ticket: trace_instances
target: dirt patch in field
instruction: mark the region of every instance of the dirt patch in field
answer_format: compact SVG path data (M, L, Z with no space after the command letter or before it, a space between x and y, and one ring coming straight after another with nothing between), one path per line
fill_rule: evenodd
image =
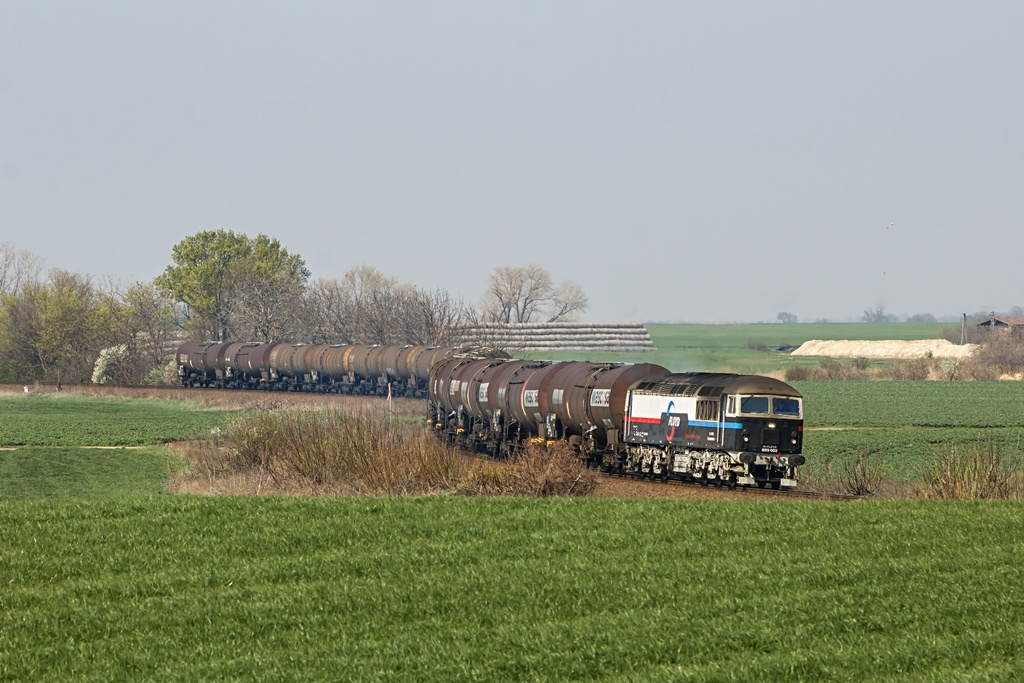
M969 358L979 347L973 344L957 345L943 339L931 340L887 340L871 341L849 340L809 340L791 353L795 356L808 356L842 358L900 359L910 359L926 357L945 358Z
M593 490L589 495L593 497L625 498L678 499L751 499L751 495L740 489L725 489L711 486L703 487L696 484L665 483L639 480L627 477L607 476L598 476Z

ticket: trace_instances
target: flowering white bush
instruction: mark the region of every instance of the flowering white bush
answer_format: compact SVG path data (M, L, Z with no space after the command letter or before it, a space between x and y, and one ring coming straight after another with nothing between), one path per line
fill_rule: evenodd
M128 358L128 350L126 345L122 344L102 349L96 361L92 378L92 382L99 384L105 383L108 379L106 375L109 366L112 364L124 363Z

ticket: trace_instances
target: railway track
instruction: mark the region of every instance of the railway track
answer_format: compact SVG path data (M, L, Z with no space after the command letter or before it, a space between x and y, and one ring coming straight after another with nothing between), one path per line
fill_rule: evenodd
M735 498L750 497L764 497L802 499L845 502L861 500L861 496L839 493L832 493L802 490L794 490L748 487L739 486L734 488L710 484L701 486L700 482L677 479L646 479L628 474L618 474L603 472L599 476L614 479L628 480L652 487L652 490L665 485L688 487L696 487L702 490L715 491L732 494Z

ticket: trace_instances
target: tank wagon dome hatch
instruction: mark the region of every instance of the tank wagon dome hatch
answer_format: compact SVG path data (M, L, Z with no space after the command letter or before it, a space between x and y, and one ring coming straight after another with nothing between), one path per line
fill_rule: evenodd
M802 397L799 391L783 381L771 377L725 373L697 373L677 373L653 378L639 382L633 390L635 394L646 395L717 397L726 394L769 394L796 397Z

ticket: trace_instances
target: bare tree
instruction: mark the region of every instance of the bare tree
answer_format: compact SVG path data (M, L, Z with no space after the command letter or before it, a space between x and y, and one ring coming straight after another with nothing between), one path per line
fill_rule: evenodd
M270 342L285 340L294 336L301 307L300 303L304 287L286 272L262 272L243 267L232 275L229 294L226 298L229 326L233 337Z
M581 286L574 282L566 280L557 287L552 294L550 307L548 313L548 322L554 322L562 320L569 321L579 318L578 314L583 312L589 307L589 302Z
M317 279L307 289L301 303L300 319L297 323L298 337L307 340L311 343L332 343L345 344L352 343L356 337L354 330L354 324L351 301L343 281L333 279Z
M547 270L535 263L524 266L514 267L503 266L496 268L488 281L482 303L482 318L486 321L506 324L531 322L538 317L545 317L550 322L571 319L588 308L588 301L579 285L570 281L564 281L556 289Z
M402 342L407 343L433 346L449 344L455 331L464 323L474 319L475 313L465 302L452 296L447 290L439 289L429 291L413 288L403 297L401 319L403 325Z
M21 290L23 286L29 283L39 281L41 272L41 263L39 258L26 250L16 248L13 244L6 242L0 242L0 294L12 294Z
M410 344L435 345L446 343L459 323L473 318L474 314L468 306L442 289L427 291L385 275L373 267L363 265L349 270L341 279L317 280L308 288L301 305L303 338L315 343Z
M866 309L862 318L864 322L873 323L887 323L896 321L896 316L885 313L884 308L880 306L873 309Z

